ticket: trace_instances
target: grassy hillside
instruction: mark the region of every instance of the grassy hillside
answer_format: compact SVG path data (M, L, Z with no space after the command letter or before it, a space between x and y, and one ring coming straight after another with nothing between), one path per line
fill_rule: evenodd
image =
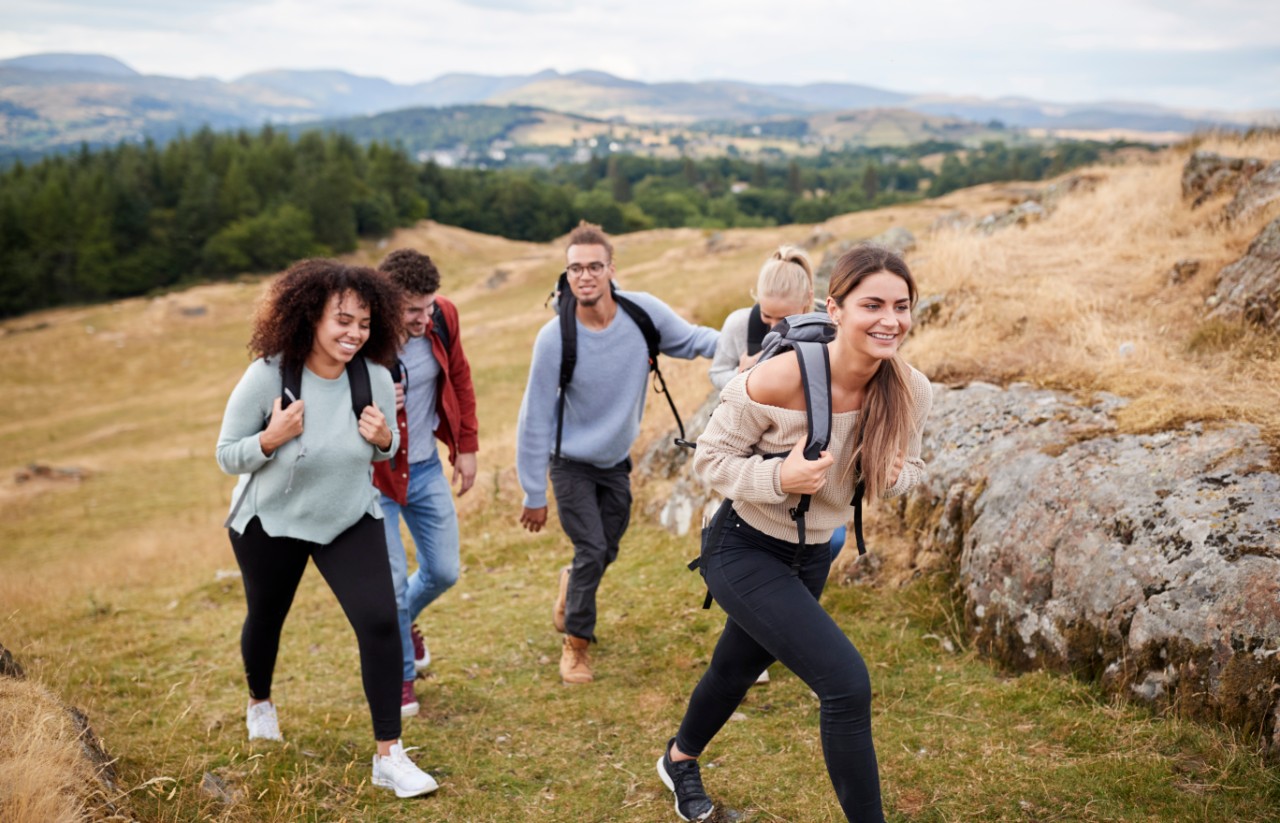
M436 796L406 803L369 786L370 734L351 632L319 575L308 571L283 637L275 695L288 745L247 744L243 735L244 690L237 645L244 600L222 524L233 480L218 473L211 454L226 396L244 368L248 317L264 283L255 279L89 308L52 311L5 322L0 340L0 639L39 681L85 710L119 763L123 805L143 820L674 821L652 766L712 648L722 613L700 611L700 581L682 565L696 547L655 528L642 499L618 563L604 580L597 683L572 689L557 682L557 638L548 621L556 570L570 552L558 530L530 537L515 525L520 495L513 471L514 427L534 331L551 316L541 305L561 262L558 246L516 243L424 222L354 256L370 263L394 246L420 247L440 263L446 292L458 302L478 390L482 439L480 479L461 503L464 571L461 581L421 621L434 655L429 678L418 686L424 713L406 724L405 740L443 785ZM922 239L911 259L925 295L944 294L940 319L918 329L906 356L937 380L1027 380L1082 392L1109 391L1133 397L1122 423L1132 430L1227 418L1255 420L1280 444L1280 374L1275 337L1200 320L1215 270L1240 254L1262 223L1223 230L1212 219L1215 203L1191 213L1179 199L1178 173L1185 154L1170 152L1153 162L1091 169L1094 188L1067 197L1046 221L986 237L926 231L937 217L958 210L980 217L1022 199L1018 186L984 186L920 204L835 218L822 226L839 238L860 238L903 224ZM905 539L872 519L870 542L887 560L878 586L832 586L823 599L863 652L872 670L877 745L890 821L1270 821L1280 806L1280 777L1247 736L1104 700L1087 684L1046 674L1006 677L966 649L945 578L899 581L892 568ZM721 805L755 821L832 821L840 818L821 761L816 700L793 675L775 670L773 684L755 691L707 754L706 783ZM617 254L623 285L660 294L694 320L715 325L746 297L760 262L777 243L805 241L813 226L706 233L689 229L644 232L619 238ZM693 409L707 393L706 363L672 362L663 368L681 409ZM15 473L32 463L84 469L85 480L15 479ZM1164 276L1175 260L1194 256L1205 262L1195 280L1169 287ZM645 420L641 446L671 425L662 399L655 397ZM224 780L237 799L226 804L199 789L208 772ZM1217 149L1280 158L1279 140ZM24 768L5 763L0 745L0 781ZM0 804L0 820L23 820Z

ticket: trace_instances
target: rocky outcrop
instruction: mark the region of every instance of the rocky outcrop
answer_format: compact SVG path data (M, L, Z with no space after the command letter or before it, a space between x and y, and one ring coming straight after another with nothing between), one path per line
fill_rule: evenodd
M1212 152L1198 151L1193 153L1184 166L1181 181L1183 198L1192 200L1191 207L1196 208L1215 196L1224 193L1234 193L1255 174L1262 170L1267 164L1259 158L1231 158Z
M1212 308L1209 316L1230 320L1244 320L1272 329L1280 330L1280 217L1265 227L1253 241L1241 259L1227 266L1220 272L1215 293L1207 300Z
M1229 221L1246 221L1260 214L1273 203L1280 199L1280 161L1276 161L1254 174L1241 186L1232 200L1225 208L1224 215Z
M977 383L958 390L937 386L926 442L929 477L899 508L905 525L914 532L921 564L938 559L952 569L965 603L967 632L979 650L1015 669L1049 668L1099 680L1109 692L1263 732L1280 751L1280 479L1268 469L1270 454L1253 427L1242 425L1205 431L1197 426L1151 435L1117 435L1112 414L1124 401L1108 396L1091 405L1079 405L1066 395L1019 386L1006 389Z

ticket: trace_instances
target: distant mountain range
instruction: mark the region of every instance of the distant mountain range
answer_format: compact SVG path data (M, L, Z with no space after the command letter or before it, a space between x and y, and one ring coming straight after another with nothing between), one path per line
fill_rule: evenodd
M637 124L691 125L707 121L734 123L808 117L839 111L891 108L1006 127L1076 132L1126 132L1167 137L1213 126L1240 127L1255 122L1277 122L1280 112L1187 111L1137 103L1110 102L1064 105L1022 98L989 99L931 94L911 94L846 83L760 84L732 81L645 83L590 70L564 74L549 70L527 75L495 76L450 73L430 81L408 85L337 71L279 70L250 74L229 83L212 78L186 79L140 74L113 57L89 54L39 54L0 61L0 155L33 155L86 142L95 145L152 137L160 140L207 124L215 128L257 127L266 122L294 123L428 106L486 105L534 107L583 117Z

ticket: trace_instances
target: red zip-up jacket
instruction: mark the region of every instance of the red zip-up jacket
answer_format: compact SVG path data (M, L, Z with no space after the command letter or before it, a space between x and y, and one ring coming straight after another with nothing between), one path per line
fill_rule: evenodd
M450 346L447 351L442 340L432 327L427 329L427 337L431 341L432 353L441 367L437 382L436 409L439 423L434 436L448 447L450 464L456 464L457 454L478 452L478 427L475 396L469 364L462 347L457 307L450 301L438 295L435 302L440 308L450 340ZM403 506L406 502L409 476L407 415L403 408L396 415L400 433L399 449L392 460L375 463L373 483L378 490Z

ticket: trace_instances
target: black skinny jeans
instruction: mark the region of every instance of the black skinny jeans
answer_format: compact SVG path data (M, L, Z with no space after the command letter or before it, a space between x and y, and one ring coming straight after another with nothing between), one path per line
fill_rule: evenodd
M371 710L375 740L398 740L401 732L400 700L402 660L400 635L383 523L367 514L327 545L291 538L276 538L265 533L257 516L248 523L243 536L229 529L230 540L242 574L248 609L240 640L250 696L255 699L269 699L281 631L309 557L313 559L357 634L364 691Z
M717 546L710 546L702 558L708 589L729 616L708 668L694 690L675 742L682 753L697 757L734 712L759 674L776 659L800 677L819 697L821 738L827 769L845 816L856 823L883 823L879 777L871 730L871 686L868 671L857 649L818 602L830 569L829 543L806 545L799 576L792 576L790 568L796 545L761 533L729 511Z

